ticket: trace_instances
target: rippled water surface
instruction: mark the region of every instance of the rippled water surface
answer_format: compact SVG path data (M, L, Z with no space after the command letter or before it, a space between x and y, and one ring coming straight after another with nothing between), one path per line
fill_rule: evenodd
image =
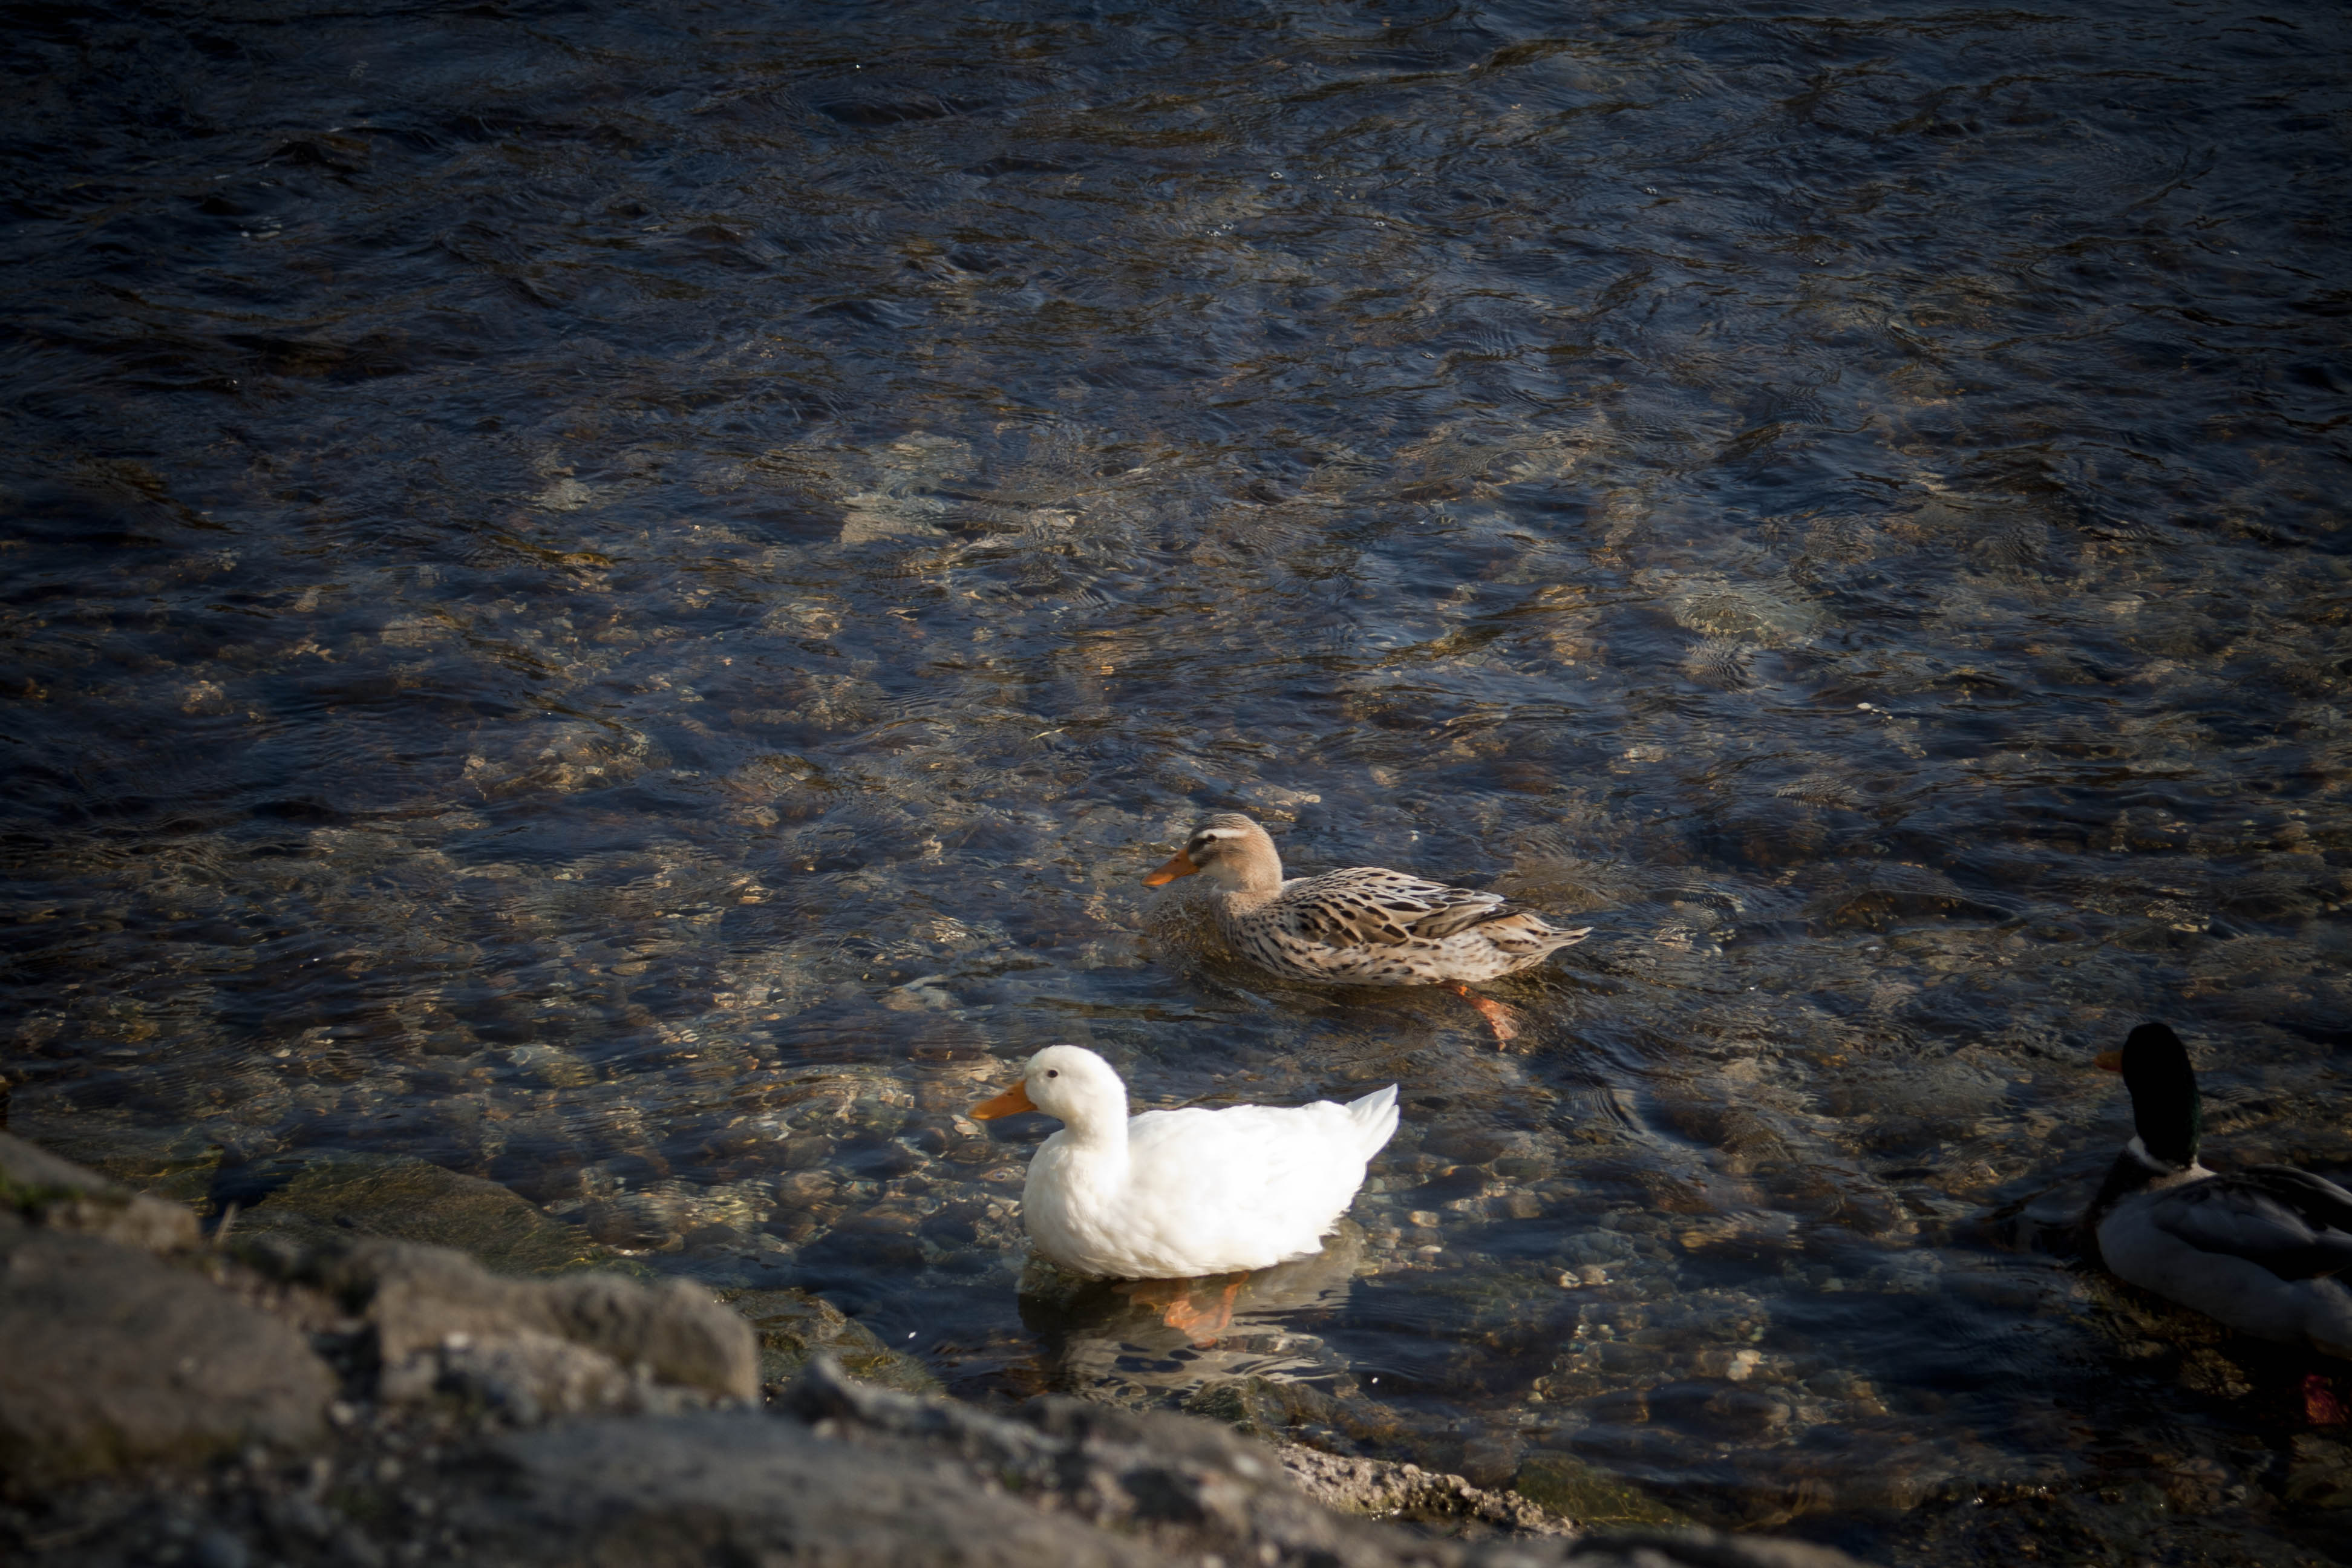
M1793 1529L1889 1560L2313 1562L2352 1540L2352 1428L2311 1426L2296 1357L2257 1354L2084 1272L2060 1224L2128 1130L2120 1088L2088 1061L2144 1016L2178 1022L2204 1068L2216 1152L2348 1171L2352 425L2352 22L2333 0L2039 5L1468 5L392 6L26 6L10 12L0 635L6 1073L13 1130L216 1205L329 1156L397 1152L499 1181L661 1269L824 1289L973 1398L1060 1388L1191 1407L1528 1490L1577 1513ZM1405 1123L1330 1253L1252 1283L1233 1333L1195 1347L1134 1294L1020 1283L1019 1171L1045 1124L962 1120L1041 1043L1101 1049L1147 1105L1349 1096L1399 1081ZM1597 933L1500 994L1528 1019L1508 1051L1444 993L1303 992L1216 952L1184 898L1139 881L1208 809L1257 814L1297 869L1381 863L1517 892Z

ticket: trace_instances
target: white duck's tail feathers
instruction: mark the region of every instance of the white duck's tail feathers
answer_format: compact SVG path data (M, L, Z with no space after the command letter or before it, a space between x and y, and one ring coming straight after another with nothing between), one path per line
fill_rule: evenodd
M1344 1108L1349 1118L1361 1131L1363 1137L1363 1156L1368 1160L1390 1141L1398 1125L1397 1086L1392 1084L1350 1102Z

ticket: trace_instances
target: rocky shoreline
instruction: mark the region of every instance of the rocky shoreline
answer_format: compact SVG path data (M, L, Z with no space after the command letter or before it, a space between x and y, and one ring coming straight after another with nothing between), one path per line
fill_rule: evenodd
M684 1279L652 1283L604 1269L498 1275L461 1252L413 1240L272 1223L205 1237L194 1213L0 1133L0 1555L14 1563L240 1568L283 1564L783 1563L1425 1565L1430 1568L1674 1561L1716 1568L1847 1568L1851 1560L1820 1547L1694 1531L1587 1532L1523 1498L1410 1467L1257 1442L1209 1421L1041 1396L1006 1415L955 1402L827 1303L800 1291L740 1291L725 1302Z

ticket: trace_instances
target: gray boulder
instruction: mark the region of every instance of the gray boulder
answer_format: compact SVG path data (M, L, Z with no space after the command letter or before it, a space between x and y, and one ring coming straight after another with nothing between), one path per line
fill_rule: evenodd
M1329 1511L1301 1493L1275 1451L1201 1421L1046 1397L1009 1416L854 1382L821 1355L783 1392L768 1417L740 1411L572 1423L505 1436L494 1446L503 1474L452 1516L484 1560L538 1564L585 1561L650 1568L714 1562L821 1562L842 1568L906 1568L950 1563L968 1568L1026 1565L1313 1564L1331 1568L1856 1568L1839 1552L1799 1543L1749 1541L1702 1531L1453 1540L1428 1536Z
M1032 1568L1043 1564L1115 1568L1156 1568L1169 1561L1145 1542L1108 1534L1085 1521L1043 1510L1018 1497L980 1488L950 1458L885 1464L870 1453L818 1436L802 1424L746 1413L715 1412L678 1416L579 1422L520 1435L501 1446L510 1470L499 1492L478 1499L458 1516L467 1535L490 1548L485 1555L521 1563L593 1562L653 1568L724 1562L819 1562L843 1568L929 1568L951 1562L966 1568Z
M528 1280L496 1278L467 1256L443 1248L376 1239L310 1251L278 1236L247 1237L236 1258L205 1247L194 1215L0 1134L0 1490L15 1497L126 1467L197 1461L257 1444L284 1451L316 1443L337 1392L408 1405L451 1396L524 1426L559 1415L687 1409L759 1397L758 1353L751 1327L700 1288L681 1280L653 1286L605 1273ZM344 1352L341 1377L314 1348L313 1336Z
M759 1353L751 1326L701 1287L680 1279L655 1285L596 1272L529 1280L495 1276L463 1253L411 1243L370 1239L313 1250L289 1249L280 1237L250 1241L241 1255L279 1280L322 1293L372 1342L378 1397L400 1405L446 1394L475 1399L525 1426L552 1415L687 1409L718 1400L753 1402L759 1397Z
M375 1330L379 1355L388 1368L455 1342L462 1347L520 1333L548 1336L604 1357L625 1371L641 1367L657 1382L698 1388L721 1397L754 1401L759 1392L757 1347L751 1326L701 1287L676 1279L655 1287L609 1274L584 1274L541 1281L496 1278L461 1253L407 1243L372 1241L356 1245L323 1268L320 1282L360 1310Z
M319 1436L336 1379L299 1331L203 1277L97 1236L38 1228L14 1218L0 1222L0 1489L17 1496L79 1477L153 1461L196 1461L256 1441L295 1446Z

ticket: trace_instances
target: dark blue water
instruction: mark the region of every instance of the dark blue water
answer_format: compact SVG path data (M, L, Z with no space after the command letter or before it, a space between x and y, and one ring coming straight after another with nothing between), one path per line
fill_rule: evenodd
M1055 1386L1272 1419L1324 1443L1732 1525L1796 1529L1891 1559L2299 1562L2342 1543L2352 1436L2307 1424L2297 1362L2218 1339L2078 1269L2056 1222L2127 1131L2119 1089L2088 1062L2144 1016L2179 1024L2204 1067L2215 1155L2347 1169L2352 420L2352 26L2337 5L2126 2L2032 8L1593 5L17 7L9 13L0 470L0 1058L14 1130L180 1193L355 1152L412 1154L502 1183L665 1269L824 1288L975 1398ZM1405 1123L1333 1258L1260 1287L1234 1334L1195 1349L1125 1298L1019 1297L1018 1169L1042 1125L991 1133L959 1116L1052 1039L1105 1051L1147 1104L1403 1091ZM1209 809L1255 813L1298 869L1376 862L1517 892L1598 932L1503 995L1529 1023L1506 1053L1447 995L1295 992L1223 961L1140 877Z

